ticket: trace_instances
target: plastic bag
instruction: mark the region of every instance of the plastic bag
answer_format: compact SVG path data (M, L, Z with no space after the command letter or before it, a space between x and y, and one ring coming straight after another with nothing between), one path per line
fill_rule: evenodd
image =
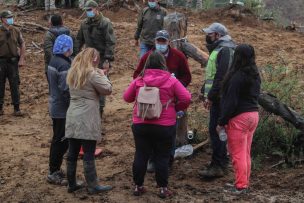
M189 156L193 154L193 149L192 145L188 144L189 145L185 145L180 147L175 150L175 153L174 158L183 158Z

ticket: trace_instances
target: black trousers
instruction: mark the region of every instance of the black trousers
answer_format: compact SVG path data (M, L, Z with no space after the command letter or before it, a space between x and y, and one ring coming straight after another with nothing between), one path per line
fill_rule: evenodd
M218 126L218 121L220 114L220 105L218 104L213 104L210 109L210 114L209 129L209 133L211 142L212 150L213 150L212 155L212 159L211 164L219 166L223 168L226 168L229 161L227 154L226 141L221 141L216 130L217 124Z
M94 140L90 140L76 139L71 138L70 140L69 138L69 148L67 160L71 162L77 162L77 160L80 150L81 146L82 146L84 153L83 160L86 161L91 161L95 159L94 152L95 154L96 147L96 143L98 143Z
M136 185L141 186L143 185L146 172L147 168L147 163L153 152L154 161L155 165L155 173L156 181L159 187L167 187L168 183L168 171L170 155L172 146L173 138L176 132L176 126L166 126L143 124L133 124L132 129L134 137L136 150L134 159L133 168L133 179Z
M64 118L52 118L53 122L53 136L51 145L50 150L49 167L50 173L60 170L62 163L64 154L65 154L68 148L68 140L64 139L65 133L65 123L66 119Z
M0 107L2 107L4 103L5 90L6 78L8 79L10 87L11 96L12 100L12 104L15 106L19 106L20 101L19 86L20 82L18 64L18 58L14 58L12 59L0 59Z

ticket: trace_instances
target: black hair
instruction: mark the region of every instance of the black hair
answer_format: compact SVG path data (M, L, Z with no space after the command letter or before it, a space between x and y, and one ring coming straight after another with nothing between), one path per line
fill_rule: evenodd
M163 54L160 52L156 50L154 50L148 57L146 61L146 63L142 73L143 76L145 69L158 69L167 71L168 69L166 64L166 60Z
M255 51L253 47L253 46L246 44L241 44L237 46L235 50L233 59L232 64L225 77L222 84L222 92L223 90L224 92L228 85L229 81L233 76L236 72L241 71L245 73L251 81L256 79L260 77L258 69L256 65L255 58Z
M53 14L55 15L52 15L50 19L52 26L59 26L63 25L63 21L61 16L57 14Z

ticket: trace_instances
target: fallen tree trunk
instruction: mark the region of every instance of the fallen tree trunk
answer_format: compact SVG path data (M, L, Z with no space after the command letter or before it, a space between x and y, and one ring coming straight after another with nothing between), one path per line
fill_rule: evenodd
M272 95L264 92L260 94L259 99L258 101L260 106L261 106L268 112L270 112L281 117L285 120L289 122L293 125L298 129L304 132L304 118L299 114L295 111L286 105L279 101L279 99Z

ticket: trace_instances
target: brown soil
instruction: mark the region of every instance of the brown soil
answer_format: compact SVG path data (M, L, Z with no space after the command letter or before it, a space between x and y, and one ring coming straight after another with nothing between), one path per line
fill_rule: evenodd
M157 190L153 175L147 174L145 181L149 192L140 198L132 196L132 163L134 151L134 144L132 134L130 129L132 104L126 104L122 99L122 93L129 83L138 59L138 48L134 47L132 41L136 23L136 15L132 12L121 9L118 13L107 12L103 13L113 21L117 38L116 57L111 76L114 88L113 94L107 98L107 105L103 122L106 135L99 145L104 151L103 155L96 160L98 174L102 183L112 185L116 188L110 192L94 196L88 196L85 190L80 191L75 194L68 194L65 187L54 186L47 183L46 178L48 171L48 161L50 141L52 135L51 126L51 120L48 114L48 89L44 71L43 53L31 46L32 41L38 44L43 44L43 33L24 33L27 46L27 66L20 69L21 81L21 108L26 113L26 117L18 118L11 116L12 108L9 104L10 100L9 89L7 89L5 104L5 115L0 118L0 202L115 202L119 203L130 202L163 202L157 196ZM251 193L240 198L223 193L223 184L234 181L232 170L227 177L213 181L203 181L198 178L198 170L208 163L210 152L209 147L205 147L190 159L176 161L170 177L170 186L175 193L174 197L164 202L304 202L303 186L304 176L303 167L283 170L269 169L270 163L265 165L261 171L253 171ZM247 24L242 21L236 22L228 18L216 17L205 14L189 14L189 30L188 35L191 42L204 49L204 38L200 31L201 28L215 21L220 21L227 25L233 38L240 43L246 42L254 45L256 49L258 65L263 66L270 64L278 65L283 62L300 69L304 69L304 58L303 35L296 33L292 33L277 29L272 25L255 21ZM191 70L193 74L193 81L189 88L193 94L193 104L189 111L193 115L198 112L199 122L207 117L207 112L203 110L198 100L198 93L201 85L203 72L199 64L190 59ZM79 26L79 17L82 12L68 10L65 16L65 24L76 32ZM41 11L35 11L16 19L18 21L33 21L47 26L47 22L43 17L45 13ZM192 126L200 126L199 130L202 135L207 137L206 126L202 127L206 123L196 123L192 121ZM78 177L83 180L82 160L78 162Z

